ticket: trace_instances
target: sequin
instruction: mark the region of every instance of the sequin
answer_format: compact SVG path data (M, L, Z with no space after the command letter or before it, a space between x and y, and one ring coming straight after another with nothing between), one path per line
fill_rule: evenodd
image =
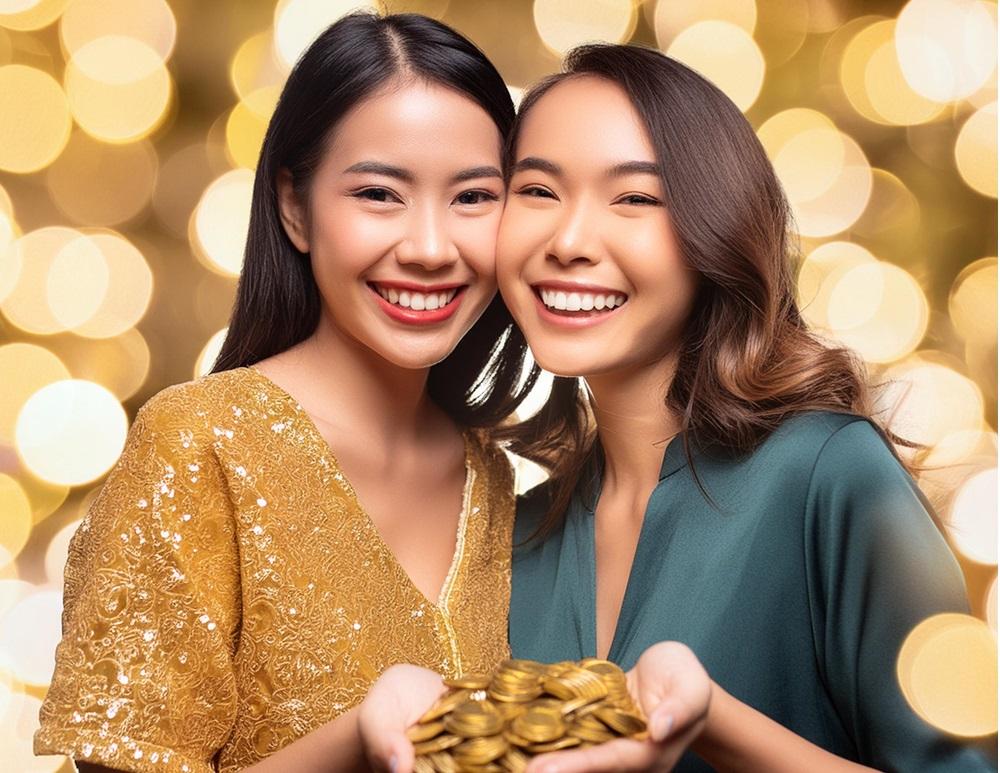
M507 619L513 508L512 479L506 458L472 432L467 433L468 483L453 566L440 598L433 605L414 586L378 534L316 428L295 401L254 369L237 369L163 391L139 411L124 452L71 543L66 575L63 638L56 652L56 668L35 738L36 753L67 755L126 771L226 772L249 766L357 704L380 673L392 663L414 662L456 677L460 671L487 672L507 656Z

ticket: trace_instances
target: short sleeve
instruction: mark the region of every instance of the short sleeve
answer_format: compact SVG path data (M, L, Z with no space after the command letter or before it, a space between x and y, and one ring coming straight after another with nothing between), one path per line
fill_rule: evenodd
M897 656L909 632L927 617L944 612L969 612L962 573L931 516L925 499L874 428L864 420L845 425L830 436L820 453L813 472L807 501L805 554L814 635L818 659L831 698L848 734L855 740L860 762L887 771L955 772L991 770L984 755L928 725L908 705L896 677Z
M195 418L189 406L162 393L139 411L120 459L71 542L65 573L62 639L57 648L55 672L40 713L40 728L34 737L35 754L62 754L121 770L202 773L216 769L212 760L227 738L235 719L237 694L232 662L240 620L239 569L232 509L222 472L208 438L190 427Z

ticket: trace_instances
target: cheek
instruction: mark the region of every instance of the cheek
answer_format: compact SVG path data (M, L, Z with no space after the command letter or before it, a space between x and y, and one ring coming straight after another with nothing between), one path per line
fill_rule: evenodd
M464 262L479 277L493 281L496 273L497 236L500 223L500 208L496 212L476 217L465 217L457 216L451 225L451 236Z
M497 272L501 280L515 277L532 255L543 250L549 234L548 219L542 213L526 211L515 204L509 204L500 226L497 247Z

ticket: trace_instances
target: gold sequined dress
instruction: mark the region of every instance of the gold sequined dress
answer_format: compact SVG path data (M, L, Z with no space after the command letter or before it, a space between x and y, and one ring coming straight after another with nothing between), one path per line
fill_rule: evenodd
M514 499L510 467L501 452L466 433L467 480L453 563L436 604L425 598L402 569L368 517L316 427L294 399L253 368L241 368L164 390L139 411L123 453L71 544L66 568L62 640L57 649L55 671L34 743L35 753L59 753L128 771L229 772L252 764L359 703L379 673L396 662L411 662L450 675L491 670L508 655L507 626Z

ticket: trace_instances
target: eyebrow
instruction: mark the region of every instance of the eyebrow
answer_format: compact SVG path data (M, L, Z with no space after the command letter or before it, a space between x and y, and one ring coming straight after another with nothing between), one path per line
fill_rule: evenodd
M628 161L610 167L606 172L607 177L614 178L637 174L645 174L660 177L660 167L655 163L644 161ZM517 162L514 167L514 172L531 171L539 171L551 174L555 176L560 176L564 174L562 167L551 161L536 157L525 157Z
M376 161L363 161L354 164L343 171L347 174L376 174L394 178L406 183L413 183L414 179L413 173L403 168ZM496 167L487 165L465 169L459 172L452 178L452 182L463 182L471 180L494 177L502 179L501 171Z

